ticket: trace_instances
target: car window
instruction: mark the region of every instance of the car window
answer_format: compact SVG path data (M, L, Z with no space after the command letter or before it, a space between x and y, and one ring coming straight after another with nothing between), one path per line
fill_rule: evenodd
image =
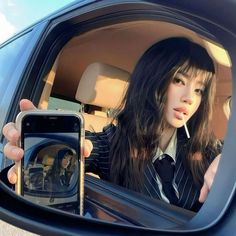
M28 39L31 34L27 33L6 44L3 44L0 48L0 94L1 98L4 98L3 97L7 90L7 88L10 88L14 83L14 87L17 82L13 76L12 75L13 71L18 63L18 59L21 55L24 48L24 46ZM1 99L1 107L2 121L0 118L0 127L2 127L4 120L4 110L7 106L5 105L10 101L6 99ZM1 154L0 159L0 167L1 165L5 166L5 164L3 160L3 156ZM1 149L2 151L2 146Z
M24 34L24 35L5 45L0 48L0 92L3 92L5 89L4 84L8 83L10 79L10 75L12 71L12 67L16 64L15 61L18 57L20 55L21 51L23 48L23 46L27 40L30 34Z
M77 112L81 110L81 106L80 104L75 102L69 101L65 99L53 97L51 97L53 96L49 97L48 105L48 109L53 109L51 110L55 109L68 110L76 111Z

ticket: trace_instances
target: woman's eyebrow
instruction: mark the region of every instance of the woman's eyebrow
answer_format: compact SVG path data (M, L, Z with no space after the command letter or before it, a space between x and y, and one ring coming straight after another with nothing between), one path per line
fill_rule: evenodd
M183 72L177 72L176 76L179 76L183 78L190 79L190 77L187 73Z
M206 85L204 81L200 80L202 81L198 81L197 84L203 86L205 86Z
M181 76L179 77L185 79L189 79L194 78L192 76L185 72L179 72L175 75L177 76ZM205 86L206 85L204 80L202 79L200 80L198 80L197 83L198 85Z

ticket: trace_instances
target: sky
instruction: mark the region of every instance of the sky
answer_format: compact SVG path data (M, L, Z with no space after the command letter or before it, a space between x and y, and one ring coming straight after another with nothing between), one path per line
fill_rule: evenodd
M54 11L74 1L75 0L0 0L0 44L6 40L13 35L18 32L40 19Z

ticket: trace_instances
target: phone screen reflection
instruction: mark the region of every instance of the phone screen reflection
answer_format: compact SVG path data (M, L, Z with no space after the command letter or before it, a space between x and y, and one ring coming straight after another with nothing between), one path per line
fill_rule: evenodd
M34 134L24 133L24 148L25 152L23 165L24 169L22 173L23 187L22 185L24 197L31 201L45 205L57 204L74 201L78 201L79 193L79 169L78 146L79 141L78 138L78 133L36 133Z

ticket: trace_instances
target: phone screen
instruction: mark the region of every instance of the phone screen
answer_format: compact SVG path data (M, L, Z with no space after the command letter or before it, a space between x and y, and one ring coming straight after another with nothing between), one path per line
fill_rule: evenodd
M62 209L65 203L80 203L80 172L81 158L80 154L81 146L80 142L81 138L81 122L80 117L63 114L65 115L47 115L43 114L31 115L30 114L23 117L21 123L21 145L24 150L24 157L21 163L21 193L26 199L38 204L47 205L52 205Z

